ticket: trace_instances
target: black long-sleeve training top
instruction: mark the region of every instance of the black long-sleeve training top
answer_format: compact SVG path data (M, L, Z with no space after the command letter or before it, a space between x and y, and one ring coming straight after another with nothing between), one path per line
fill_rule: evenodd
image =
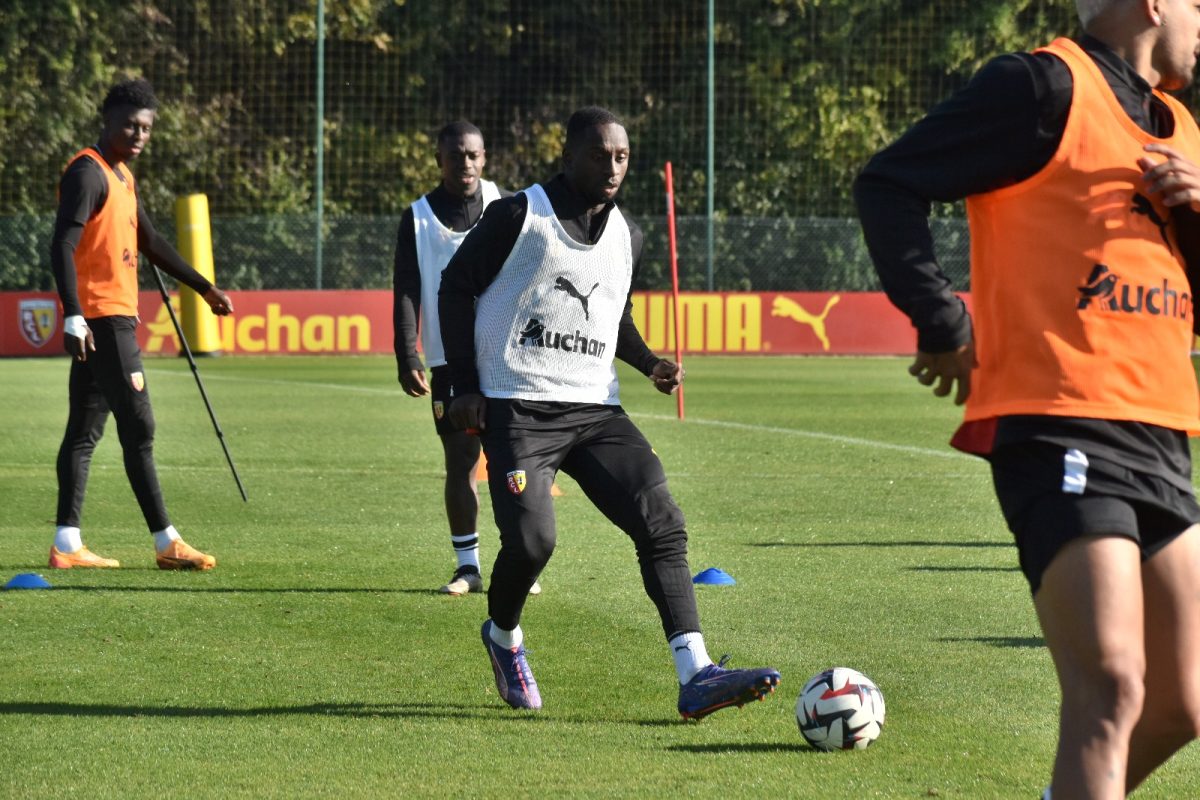
M918 349L932 353L952 351L969 340L970 330L963 304L953 297L950 284L937 263L928 223L931 202L950 202L1016 184L1034 175L1049 162L1061 142L1072 100L1073 81L1066 63L1048 53L1018 53L997 57L984 66L964 89L936 107L893 144L872 158L855 182L854 195L868 247L889 299L910 316L918 333ZM1095 61L1124 110L1139 127L1159 138L1174 132L1170 109L1153 95L1150 85L1125 61L1100 41L1086 35L1079 43ZM1189 265L1200 264L1199 216L1189 208L1173 209L1180 247ZM932 304L926 300L931 287L938 298Z
M948 352L966 343L972 334L966 309L937 262L928 221L931 202L950 202L1013 185L1033 176L1049 162L1061 142L1072 100L1073 80L1068 65L1050 53L1000 55L986 64L964 89L940 104L891 145L872 158L855 182L854 195L868 248L889 299L909 316L917 330L918 348L928 353ZM997 428L995 446L1034 439L1079 448L1105 459L1148 471L1159 471L1167 463L1182 471L1189 462L1186 439L1180 432L1134 423L1066 418L1015 416L1002 418ZM1126 114L1142 129L1160 138L1172 134L1174 122L1168 107L1152 93L1152 87L1129 64L1099 40L1085 35L1078 43L1096 63ZM1200 274L1200 216L1188 206L1171 209L1178 242L1194 287Z
M77 158L67 169L60 180L58 208L50 248L51 267L62 304L65 316L82 315L75 269L74 252L82 237L84 226L103 206L107 199L108 183L102 167L90 158ZM138 248L150 262L202 295L214 286L210 281L191 267L157 231L145 211L139 195L138 200Z
M393 309L394 345L398 366L402 370L422 370L423 366L417 351L418 330L421 298L421 274L417 252L413 211L410 205L402 214L399 226L394 261L394 304ZM478 222L484 210L482 187L472 195L461 197L453 194L440 184L425 196L433 213L441 223L454 232L468 231ZM513 196L511 191L499 188L500 198Z

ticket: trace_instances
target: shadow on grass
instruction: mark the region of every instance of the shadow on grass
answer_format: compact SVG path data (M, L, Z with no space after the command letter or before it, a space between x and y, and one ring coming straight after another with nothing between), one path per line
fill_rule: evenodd
M995 566L916 566L904 568L906 571L923 572L1020 572L1019 566L1007 566L1003 567Z
M598 720L594 717L566 716L514 710L502 705L473 705L461 703L317 703L293 706L265 706L248 708L96 704L60 702L0 702L0 717L11 716L142 718L266 718L288 716L336 717L366 719L378 718L415 719L463 719L485 721L515 722L520 724L557 723L594 725ZM622 724L679 726L685 723L679 719L643 720L619 720Z
M135 592L156 593L163 592L194 593L267 594L271 593L302 594L308 593L323 594L363 593L370 594L405 594L439 596L440 592L435 589L348 587L344 588L322 587L277 587L269 588L223 587L159 586L132 586L104 585L102 586L53 586L50 591L61 592Z
M828 755L801 742L791 743L781 743L758 742L758 743L700 744L679 744L667 746L667 751L717 755L732 753L752 754L757 753L805 753L815 755Z
M932 548L1013 548L1012 544L1008 542L955 541L939 540L874 541L865 540L834 542L825 541L807 542L767 542L751 543L747 546L754 547L771 548L775 547L814 548Z
M990 645L995 647L1014 648L1045 648L1045 640L1041 637L1034 636L1030 637L980 636L978 637L943 637L935 640L939 642L948 643L970 642Z
M454 703L422 704L318 703L296 706L268 706L248 708L94 704L57 702L0 703L0 715L65 716L80 717L264 717L296 715L362 717L461 717L468 718L480 716L480 707Z

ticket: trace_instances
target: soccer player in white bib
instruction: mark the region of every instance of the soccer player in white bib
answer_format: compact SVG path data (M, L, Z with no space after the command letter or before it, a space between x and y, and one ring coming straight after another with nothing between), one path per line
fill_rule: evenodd
M489 617L481 631L500 695L513 708L540 709L542 698L526 657L520 620L527 593L550 558L557 538L551 487L559 469L573 477L597 508L633 540L646 592L656 606L680 681L678 709L683 718L699 719L719 709L762 698L779 683L779 672L770 668L728 670L708 658L689 570L684 517L669 492L661 461L619 404L614 356L640 370L662 393L672 394L684 377L679 365L653 355L632 321L630 291L641 257L643 232L616 207L615 198L628 168L630 151L626 130L616 116L606 109L588 106L569 117L560 175L491 205L443 272L439 301L443 342L455 395L449 413L458 426L478 431L489 463L489 488L501 542L488 589Z
M456 121L446 125L438 132L435 157L442 176L439 185L405 210L400 220L394 264L394 346L398 368L398 379L405 393L412 397L431 396L434 425L443 447L445 469L444 500L456 565L454 573L440 591L453 597L484 590L479 566L478 499L475 477L481 451L479 439L452 424L446 412L450 402L450 383L442 346L436 299L443 269L490 202L513 194L482 178L487 155L481 131L469 121ZM418 332L425 360L417 352ZM541 588L535 584L530 593L539 593Z

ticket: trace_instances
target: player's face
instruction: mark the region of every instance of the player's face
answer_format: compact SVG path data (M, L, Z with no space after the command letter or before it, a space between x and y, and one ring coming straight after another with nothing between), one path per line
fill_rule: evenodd
M594 205L601 205L614 199L627 172L630 154L629 142L625 129L619 124L610 123L591 127L563 154L564 173L571 187Z
M107 151L105 155L119 162L125 162L134 159L142 152L149 140L157 112L149 109L140 109L132 107L110 109L105 115L100 140L101 146Z
M486 161L486 155L482 137L476 134L466 134L441 143L438 148L436 158L441 171L443 186L454 195L461 197L473 196L478 189Z
M1184 88L1192 83L1200 44L1200 3L1189 0L1160 0L1159 10L1163 23L1159 30L1159 39L1153 55L1153 65L1161 75L1157 88L1172 91Z

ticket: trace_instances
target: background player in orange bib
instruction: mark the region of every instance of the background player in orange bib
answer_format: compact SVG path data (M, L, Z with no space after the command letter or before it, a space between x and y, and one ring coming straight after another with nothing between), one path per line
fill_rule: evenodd
M1178 0L1076 0L1086 36L991 60L963 91L943 103L869 163L854 187L866 239L886 292L918 329L918 354L909 371L923 384L967 407L953 445L989 459L999 504L1012 531L1062 693L1058 748L1047 798L1123 798L1200 729L1200 509L1193 494L1188 436L1200 432L1200 404L1190 354L1195 323L1190 275L1200 275L1200 130L1185 106L1163 92L1190 85L1200 49L1200 4ZM927 220L931 203L966 198L970 226L973 321L937 263Z
M153 459L154 419L136 337L138 253L201 295L216 314L225 315L234 310L230 297L193 269L155 229L138 200L134 178L127 165L141 153L149 139L159 105L149 82L137 78L113 85L101 105L102 129L96 145L77 152L65 170L59 186L59 203L51 245L51 262L64 314L64 347L72 357L69 382L69 417L57 460L58 496L55 539L48 559L51 568L118 567L118 561L93 554L81 541L80 522L90 462L110 412L115 417L127 475L147 525L155 540L156 562L161 569L211 569L217 560L184 543L167 515Z

